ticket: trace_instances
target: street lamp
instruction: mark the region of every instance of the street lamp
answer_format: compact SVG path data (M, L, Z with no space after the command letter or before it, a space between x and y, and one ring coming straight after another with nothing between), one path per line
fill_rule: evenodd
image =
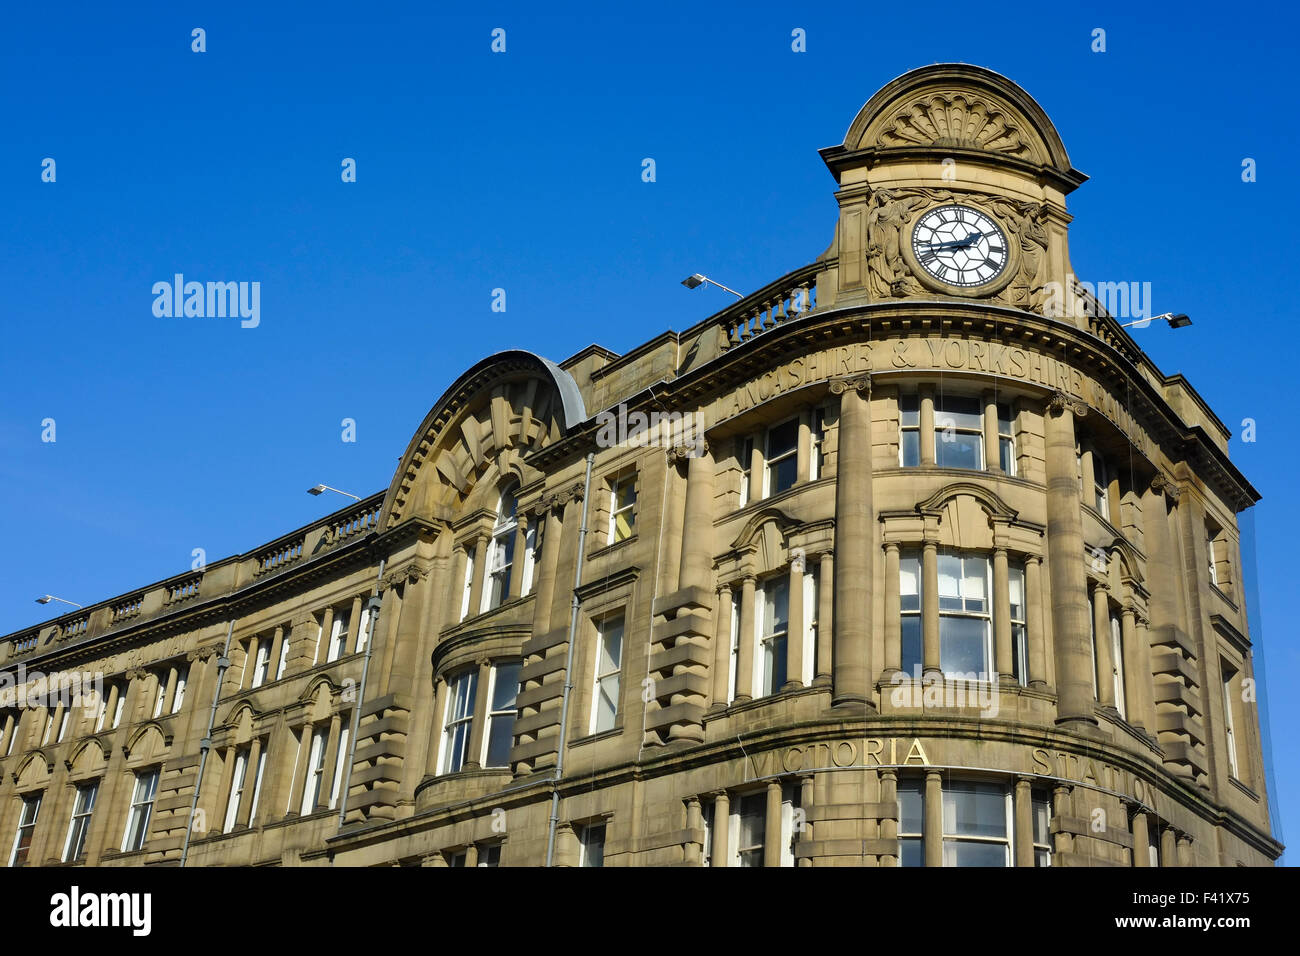
M54 601L56 601L67 604L79 609L83 609L82 605L52 595L46 594L36 599L36 603L44 605Z
M1166 321L1172 329L1182 328L1192 324L1188 315L1184 314L1165 313L1154 317L1135 320L1121 325L1122 329L1132 326L1147 327L1152 321L1161 320Z
M689 289L694 289L706 283L713 285L740 298L745 298L742 294L701 274L692 274L681 282Z
M314 496L318 496L327 491L331 491L351 498L357 501L361 501L360 497L345 491L323 484L320 484L307 490L308 493Z

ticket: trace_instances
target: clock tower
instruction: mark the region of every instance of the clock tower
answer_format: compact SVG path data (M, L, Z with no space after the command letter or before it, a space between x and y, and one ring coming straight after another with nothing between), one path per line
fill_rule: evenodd
M1062 141L1042 108L1018 85L991 70L964 64L938 64L911 71L888 84L867 102L850 125L843 144L820 151L839 184L840 215L833 243L824 258L839 260L827 288L838 303L916 298L981 300L1042 313L1073 283L1068 253L1066 195L1087 178L1072 167Z

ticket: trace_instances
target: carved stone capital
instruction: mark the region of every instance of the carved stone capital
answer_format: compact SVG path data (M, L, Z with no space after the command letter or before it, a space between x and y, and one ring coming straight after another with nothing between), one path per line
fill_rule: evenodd
M830 379L829 386L832 394L841 395L851 390L864 393L863 398L871 397L871 377L868 373L862 375Z
M1174 481L1170 479L1162 472L1157 472L1153 477L1150 484L1151 489L1155 492L1163 494L1173 503L1177 503L1181 495L1181 489Z
M584 496L583 481L576 481L568 487L543 495L536 508L536 514L541 515L552 509L563 507L572 501L582 501Z
M1077 418L1085 418L1089 412L1087 406L1074 400L1063 391L1058 390L1053 393L1047 404L1047 411L1058 416L1068 410Z
M402 568L387 572L380 581L380 592L385 591L400 585L414 584L428 577L431 572L431 568L413 563Z
M703 457L708 453L710 446L706 439L698 437L692 441L684 442L668 448L666 454L668 464L671 466L690 459Z

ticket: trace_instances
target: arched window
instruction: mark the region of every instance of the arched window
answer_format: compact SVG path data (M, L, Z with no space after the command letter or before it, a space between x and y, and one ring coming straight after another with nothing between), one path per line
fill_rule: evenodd
M511 575L514 559L515 538L518 525L516 486L510 485L503 489L500 496L496 520L493 530L487 567L489 578L484 590L482 612L498 607L509 596Z

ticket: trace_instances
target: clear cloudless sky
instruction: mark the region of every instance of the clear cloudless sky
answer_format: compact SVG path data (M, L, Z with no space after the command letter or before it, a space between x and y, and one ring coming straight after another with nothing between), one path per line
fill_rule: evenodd
M32 600L46 591L87 605L187 570L197 546L213 560L253 548L346 503L303 493L320 481L364 496L386 488L415 427L455 377L487 354L516 346L559 360L593 342L621 352L668 328L684 329L727 303L725 293L679 285L695 270L747 291L812 260L829 245L838 207L817 148L838 144L862 103L896 75L933 62L960 61L995 69L1023 86L1054 120L1075 166L1092 178L1070 197L1072 263L1082 279L1151 282L1154 311L1189 312L1193 327L1139 329L1138 340L1165 372L1182 371L1234 434L1230 455L1264 496L1254 515L1275 769L1283 820L1297 821L1300 656L1294 641L1297 438L1286 411L1297 376L1293 300L1299 243L1293 41L1299 17L1291 5L928 3L688 3L606 4L284 3L9 4L0 23L0 501L0 635L59 613ZM179 272L192 279L261 282L261 326L244 330L235 319L155 318L150 286ZM357 183L341 182L342 158L357 160ZM491 290L506 289L507 312L491 312ZM206 29L206 53L191 52L192 28ZM491 30L506 30L506 53L491 53ZM791 52L793 29L806 30L807 53ZM56 160L56 183L41 182L43 158ZM1246 157L1257 161L1258 182L1241 181ZM356 420L356 442L341 441L343 418ZM644 158L655 159L657 182L641 181ZM1241 441L1243 419L1255 420L1257 441ZM1095 28L1106 30L1106 52L1091 51ZM56 442L41 441L45 418L56 420Z

